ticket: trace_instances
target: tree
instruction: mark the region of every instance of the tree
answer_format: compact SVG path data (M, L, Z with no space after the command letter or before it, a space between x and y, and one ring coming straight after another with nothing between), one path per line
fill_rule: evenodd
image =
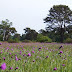
M46 36L47 36L48 32L42 29L41 28L38 32L43 35Z
M9 34L10 36L12 32L13 33L17 32L15 28L13 26L11 29L12 23L11 21L10 23L8 19L4 20L6 21L2 20L0 26L0 32L3 36L3 41L8 40Z
M48 16L44 19L44 23L48 23L47 26L49 26L45 28L50 31L51 31L55 29L55 28L59 28L60 32L60 39L62 43L64 39L64 34L66 31L66 26L72 23L72 12L68 6L64 5L54 5L49 11L49 12Z
M25 33L25 39L30 40L36 40L37 36L38 33L34 30L29 28L26 28L24 29Z
M72 25L69 25L65 28L67 29L67 33L70 39L71 38L72 40Z
M16 33L13 38L16 39L16 37L19 41L20 39L20 34Z

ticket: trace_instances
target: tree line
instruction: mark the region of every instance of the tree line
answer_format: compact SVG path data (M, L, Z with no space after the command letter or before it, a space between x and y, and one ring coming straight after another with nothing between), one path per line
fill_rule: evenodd
M69 42L67 43L72 42L72 12L68 6L64 5L55 5L51 8L50 8L49 12L45 18L43 19L44 23L46 23L45 31L44 29L41 29L37 32L33 29L28 28L28 27L24 29L22 30L24 30L24 34L21 35L17 33L16 29L14 27L10 27L12 26L12 22L8 22L10 21L7 19L5 21L3 20L1 21L0 28L0 41L16 42L22 41L23 42L33 41L38 42L59 42L63 43L64 42Z

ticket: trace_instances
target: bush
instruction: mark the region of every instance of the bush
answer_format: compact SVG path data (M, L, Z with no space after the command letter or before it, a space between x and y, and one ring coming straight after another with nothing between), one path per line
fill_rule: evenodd
M38 42L52 42L52 41L49 37L45 36L41 35L43 34L38 34L37 39Z
M15 41L12 39L8 39L9 44L10 43L14 43Z
M64 40L64 43L72 43L72 39L70 38L66 38L68 39Z
M14 39L10 39L12 38L8 39L8 42L11 43L18 43L19 41L20 40L16 38Z
M29 40L24 40L21 42L30 43L33 41Z

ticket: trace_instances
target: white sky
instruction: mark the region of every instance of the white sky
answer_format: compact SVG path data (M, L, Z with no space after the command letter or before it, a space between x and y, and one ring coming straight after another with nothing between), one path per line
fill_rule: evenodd
M12 21L13 23L13 27L15 27L18 33L22 34L23 33L24 33L23 29L27 27L31 27L29 28L34 29L37 31L39 31L41 29L45 29L46 25L46 24L42 22L44 22L43 19L47 16L48 12L53 5L60 5L61 4L69 6L72 11L72 0L0 0L0 21L7 19L9 19L11 23Z

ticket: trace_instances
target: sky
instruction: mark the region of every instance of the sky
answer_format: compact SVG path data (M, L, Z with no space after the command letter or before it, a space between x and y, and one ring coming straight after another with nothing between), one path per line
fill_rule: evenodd
M0 21L7 19L11 22L13 22L12 28L13 27L15 27L17 31L17 33L22 34L24 34L24 30L23 29L27 28L25 27L30 27L32 29L36 30L37 32L41 29L45 29L46 25L43 20L47 15L48 14L51 7L53 7L53 5L61 5L59 4L63 5L67 5L72 11L72 0L0 0Z

